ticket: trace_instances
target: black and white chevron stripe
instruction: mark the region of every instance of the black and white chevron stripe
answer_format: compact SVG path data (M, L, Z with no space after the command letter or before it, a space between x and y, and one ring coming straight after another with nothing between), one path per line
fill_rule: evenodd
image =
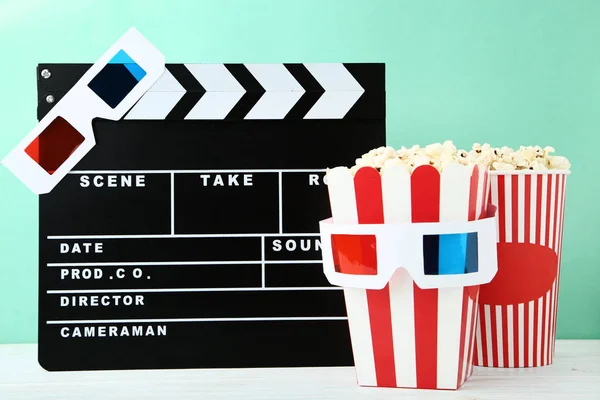
M159 80L136 104L123 119L130 120L229 120L330 119L368 118L385 118L385 77L384 64L355 64L333 63L297 64L168 64L164 74Z

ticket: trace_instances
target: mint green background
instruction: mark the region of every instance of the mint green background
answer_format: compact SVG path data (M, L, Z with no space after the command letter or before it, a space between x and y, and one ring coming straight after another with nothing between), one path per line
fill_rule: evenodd
M0 154L1 158L36 124L36 63L94 62L129 26L135 26L166 55L168 62L387 62L388 140L391 146L422 144L452 139L459 146L469 146L475 141L516 147L522 144L552 145L574 163L568 189L558 328L559 338L600 338L600 256L596 253L600 223L595 187L600 128L600 1L516 1L276 0L179 0L161 1L101 0L0 0ZM37 335L37 198L4 168L0 166L0 343L36 342Z

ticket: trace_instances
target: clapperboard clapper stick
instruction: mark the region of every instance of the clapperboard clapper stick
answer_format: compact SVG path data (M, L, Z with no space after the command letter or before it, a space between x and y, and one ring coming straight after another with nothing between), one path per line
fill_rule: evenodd
M385 73L383 64L167 64L163 75L120 120L95 119L93 125L96 145L51 192L40 197L39 362L47 370L72 370L162 368L353 366L343 292L326 281L322 268L318 221L330 216L327 191L324 180L326 167L352 164L358 155L385 144ZM38 69L39 120L53 110L78 79L91 67L87 64L39 64ZM45 100L50 94L56 100L51 104ZM50 72L47 79L40 72Z

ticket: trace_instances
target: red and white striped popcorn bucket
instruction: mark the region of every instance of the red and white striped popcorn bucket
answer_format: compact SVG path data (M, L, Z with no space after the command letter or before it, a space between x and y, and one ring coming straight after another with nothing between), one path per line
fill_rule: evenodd
M564 212L566 178L570 171L494 171L490 172L491 186L491 202L498 207L498 273L491 283L480 287L479 320L477 326L475 358L474 363L478 366L511 368L544 366L552 363L554 356Z
M491 281L497 270L495 206L487 206L488 171L455 164L440 172L432 166L419 166L411 173L401 167L386 168L382 174L372 167L359 168L354 177L347 168L333 168L327 175L332 218L320 222L324 272L331 285L343 286L358 384L364 386L457 390L473 372L472 358L478 303L479 285Z

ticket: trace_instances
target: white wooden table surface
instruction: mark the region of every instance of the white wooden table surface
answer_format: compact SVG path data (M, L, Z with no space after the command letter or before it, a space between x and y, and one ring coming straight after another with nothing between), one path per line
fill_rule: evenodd
M487 400L502 399L521 400L544 399L577 400L581 399L600 400L600 341L562 341L557 342L555 364L545 367L519 370L480 368L475 368L474 374L459 391L437 391L406 389L362 388L357 386L353 368L316 368L221 370L156 370L76 372L46 372L37 365L36 345L0 345L0 400L26 399L67 400L167 399L172 400L201 399L340 399L344 400L361 399L440 399Z

